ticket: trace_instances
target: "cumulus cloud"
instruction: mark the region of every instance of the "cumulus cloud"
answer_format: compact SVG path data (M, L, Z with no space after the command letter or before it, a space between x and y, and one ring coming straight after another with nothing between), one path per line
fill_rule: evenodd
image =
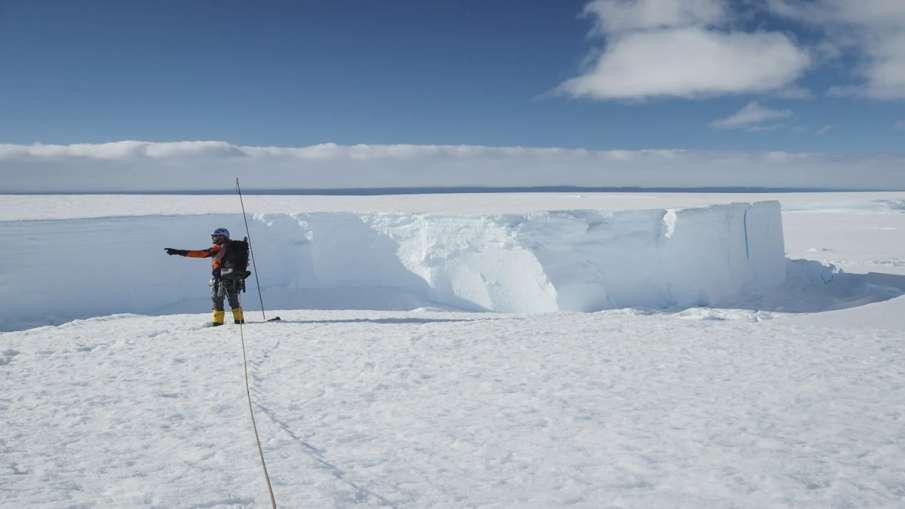
M615 34L639 30L715 25L724 22L727 16L726 8L721 0L628 0L593 0L585 8L585 14L595 16L596 29L602 34Z
M602 41L585 71L560 85L557 90L568 95L603 100L638 100L654 97L694 97L733 94L769 94L781 98L808 99L812 94L795 83L810 68L847 56L854 57L851 82L836 84L828 89L829 95L866 97L884 100L905 100L905 3L901 0L762 0L738 3L725 0L592 0L583 11L595 21L592 35ZM741 29L745 16L741 11L756 6L764 14L796 21L825 35L806 47L788 34L769 30L745 31Z
M585 13L595 18L595 35L605 38L605 48L585 73L560 85L559 90L572 96L599 99L642 99L650 97L691 97L773 91L790 87L812 63L811 55L785 34L774 32L741 32L727 29L731 21L724 0L594 0L585 9Z
M855 71L861 82L855 85L836 86L830 89L831 95L855 95L881 99L905 99L905 3L901 0L861 0L857 2L846 0L768 0L769 6L774 13L814 25L825 32L827 39L822 46L836 47L839 52L851 51L858 56L859 63Z
M621 187L776 187L874 189L905 189L905 156L836 156L821 154L778 152L741 152L674 150L595 150L556 148L500 147L461 145L347 145L325 144L302 147L265 147L232 145L224 142L195 141L167 143L128 141L99 144L57 145L0 145L0 192L121 192L229 190L235 177L240 177L247 189L324 189L402 187L524 187L547 186Z
M723 129L732 129L761 127L765 123L790 117L794 114L789 110L776 110L765 107L756 101L750 102L737 112L725 118L715 120L710 125L713 127Z

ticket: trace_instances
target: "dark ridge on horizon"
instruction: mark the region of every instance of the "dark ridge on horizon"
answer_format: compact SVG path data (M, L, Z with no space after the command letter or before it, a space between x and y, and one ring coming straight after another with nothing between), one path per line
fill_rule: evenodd
M615 187L547 186L523 187L500 187L453 186L449 187L393 187L371 188L336 188L242 189L243 194L251 195L322 196L370 196L426 194L477 194L500 193L554 193L573 192L596 193L602 192L613 193L645 193L649 192L666 193L804 193L857 192L901 192L905 190L893 189L812 188L786 187L748 187L738 186L716 187L641 187L637 186ZM18 192L0 191L0 195L232 195L236 193L235 189L203 189L199 190L130 190L124 191L110 190L66 191L26 191Z

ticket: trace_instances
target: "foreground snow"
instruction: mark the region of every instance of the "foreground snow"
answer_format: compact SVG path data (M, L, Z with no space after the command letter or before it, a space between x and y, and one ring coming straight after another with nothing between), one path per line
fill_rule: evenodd
M246 329L259 425L278 501L282 507L761 507L896 507L905 495L905 343L899 330L837 331L783 316L740 311L691 310L674 315L648 314L625 310L585 314L502 315L424 312L281 311L284 323L249 324ZM1 335L0 375L3 379L0 430L0 507L256 507L268 504L245 405L238 328L200 329L204 315L149 317L121 315Z

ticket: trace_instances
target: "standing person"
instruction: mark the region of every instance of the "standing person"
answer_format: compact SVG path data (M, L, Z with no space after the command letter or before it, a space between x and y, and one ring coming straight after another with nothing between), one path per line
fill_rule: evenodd
M209 248L201 250L185 250L166 248L165 252L169 255L177 255L196 258L212 258L211 264L212 268L211 293L213 305L212 326L224 325L224 299L228 300L236 324L244 323L243 311L239 302L239 293L244 290L244 280L250 273L246 271L248 252L247 242L241 241L231 241L229 231L225 228L216 228L211 235L213 245ZM243 255L245 266L237 267L242 264Z

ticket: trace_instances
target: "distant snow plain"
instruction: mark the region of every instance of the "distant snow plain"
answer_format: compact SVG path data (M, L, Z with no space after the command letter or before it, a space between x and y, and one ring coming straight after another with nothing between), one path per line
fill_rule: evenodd
M250 213L337 211L463 214L520 213L543 210L676 208L742 201L780 200L787 258L830 263L846 272L819 270L814 274L827 291L807 285L808 313L786 313L750 308L629 309L531 314L467 313L421 308L407 311L278 309L282 323L251 323L246 327L258 421L278 503L286 507L900 507L905 494L905 302L905 193L837 193L750 195L570 193L369 197L245 197ZM116 315L0 334L0 507L260 507L268 504L244 400L237 327L202 329L206 314L154 316ZM73 219L72 242L78 242L78 218L237 212L237 199L229 196L69 196L0 196L0 222ZM78 289L54 287L53 271L71 269L62 262L49 267L42 291L79 293ZM4 260L7 268L29 260Z

